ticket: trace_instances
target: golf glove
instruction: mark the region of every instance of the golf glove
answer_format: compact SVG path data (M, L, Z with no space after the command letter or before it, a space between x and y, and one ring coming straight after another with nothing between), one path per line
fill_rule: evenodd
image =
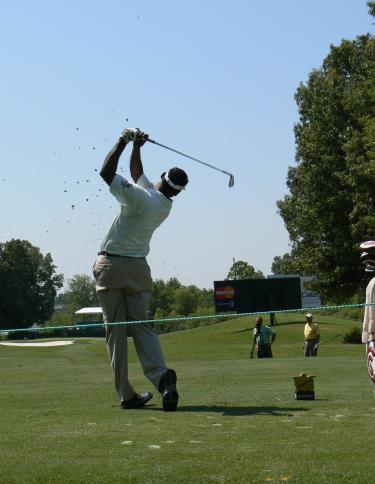
M139 130L138 128L127 128L121 133L120 138L127 143L133 141Z
M313 348L315 352L318 348L319 346L319 344L315 344L314 348Z

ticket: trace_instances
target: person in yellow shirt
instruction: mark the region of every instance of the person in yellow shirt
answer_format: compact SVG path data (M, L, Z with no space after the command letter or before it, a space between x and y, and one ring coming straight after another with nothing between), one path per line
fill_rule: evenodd
M309 312L306 316L306 323L304 329L304 357L316 357L317 355L320 338L320 333L318 324L314 323L312 314Z

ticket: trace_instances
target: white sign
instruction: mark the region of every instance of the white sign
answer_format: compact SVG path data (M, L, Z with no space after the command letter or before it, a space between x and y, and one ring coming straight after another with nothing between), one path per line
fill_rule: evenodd
M314 292L308 287L308 283L314 280L315 278L313 275L308 277L300 277L301 287L301 294L302 308L306 308L319 307L321 306L321 300L320 295Z

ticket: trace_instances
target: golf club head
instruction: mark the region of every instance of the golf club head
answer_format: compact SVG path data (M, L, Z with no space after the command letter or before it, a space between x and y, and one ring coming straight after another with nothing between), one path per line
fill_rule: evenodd
M233 187L234 185L234 176L232 175L230 175L229 186L229 187Z

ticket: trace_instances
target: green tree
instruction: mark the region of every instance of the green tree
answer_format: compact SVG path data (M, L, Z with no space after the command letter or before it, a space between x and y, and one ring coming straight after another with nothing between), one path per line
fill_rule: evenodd
M234 261L230 269L226 278L230 280L249 279L262 279L265 277L261 271L256 271L255 268L244 261L238 260L239 261Z
M67 303L72 305L74 310L79 308L86 307L98 306L99 302L96 293L95 285L95 281L85 274L75 274L68 282L68 290L64 294L64 298Z
M163 314L167 314L166 310L168 306L168 296L165 287L165 282L157 278L153 283L152 291L149 306L149 310L151 317L155 317L157 311L159 310L159 315L162 310Z
M299 121L295 128L297 166L289 168L287 182L290 193L278 203L279 212L284 220L292 245L290 257L303 274L317 276L318 290L327 298L339 302L348 298L356 291L363 280L363 272L358 263L358 246L361 241L374 238L375 229L375 39L369 33L352 41L344 40L338 47L332 46L321 68L312 71L306 84L301 84L295 94L299 112ZM370 13L375 14L374 2L369 2Z
M173 277L166 282L165 287L167 291L169 291L183 287L181 283L179 282L177 278Z
M191 285L187 287L182 287L175 290L173 296L173 301L171 306L171 310L174 314L178 315L185 316L191 315L195 313L199 305L199 295L200 291L195 285Z
M177 278L171 278L166 282L162 281L164 280L157 279L153 282L153 286L149 306L149 310L151 317L156 317L156 313L165 315L169 314L171 310L171 305L173 301L174 293L175 290L183 287Z
M154 281L149 308L150 314L155 320L180 316L202 316L209 315L214 313L214 299L213 290L204 289L200 289L193 285L188 286L184 286L175 278L171 278L166 282L159 280ZM167 332L190 328L201 324L203 321L196 320L192 322L188 321L176 323L174 322L165 322L160 324L156 324L155 328L159 332Z
M288 274L300 274L300 268L296 259L290 254L287 253L282 256L276 256L273 261L271 269L272 273L277 275Z
M198 310L202 310L201 314L205 313L209 314L213 314L215 306L214 305L214 291L211 289L201 289L199 290L198 301Z
M63 275L54 273L56 268L49 253L43 256L38 248L25 240L13 239L4 243L0 243L0 328L24 328L32 326L34 323L41 324L50 318L53 312L57 289L63 286Z

